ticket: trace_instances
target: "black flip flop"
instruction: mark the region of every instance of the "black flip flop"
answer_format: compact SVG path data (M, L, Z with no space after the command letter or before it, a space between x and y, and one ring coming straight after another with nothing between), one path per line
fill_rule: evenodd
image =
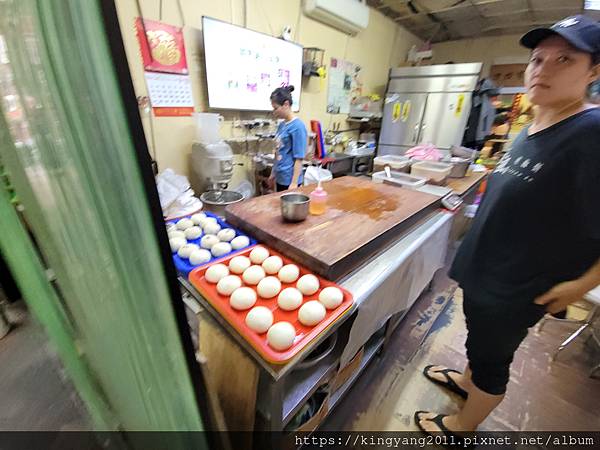
M420 423L420 414L427 414L430 412L424 411L417 411L414 415L414 421L418 428L425 434L429 436L438 436L442 433L446 439L446 442L441 444L442 446L451 447L458 445L463 448L470 448L475 447L471 444L464 445L463 437L449 430L443 423L443 418L448 416L443 414L439 414L430 419L424 419L436 424L440 430L440 431L431 432L423 428Z
M462 398L466 400L468 396L468 392L463 389L457 385L455 381L449 376L449 373L453 373L462 374L458 371L453 369L446 368L446 369L434 371L434 373L438 373L442 374L446 378L446 382L436 379L432 377L428 373L432 367L435 367L435 365L429 365L424 368L423 371L424 376L429 380L445 388L458 395Z

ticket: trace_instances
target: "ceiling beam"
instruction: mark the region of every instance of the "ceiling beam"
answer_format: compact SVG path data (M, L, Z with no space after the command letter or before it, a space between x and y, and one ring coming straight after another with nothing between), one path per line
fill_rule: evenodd
M548 26L553 24L553 22L543 21L531 21L527 22L510 23L509 26L504 25L500 25L490 26L483 29L482 32L486 32L498 30L514 28L523 27L529 27Z

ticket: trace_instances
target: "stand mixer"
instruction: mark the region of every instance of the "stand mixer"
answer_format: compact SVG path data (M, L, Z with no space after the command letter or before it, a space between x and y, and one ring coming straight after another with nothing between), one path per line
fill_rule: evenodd
M227 189L229 183L233 175L233 153L231 147L219 138L219 127L220 123L223 119L221 115L209 113L196 113L197 139L192 145L192 168L198 179L202 191L220 190Z

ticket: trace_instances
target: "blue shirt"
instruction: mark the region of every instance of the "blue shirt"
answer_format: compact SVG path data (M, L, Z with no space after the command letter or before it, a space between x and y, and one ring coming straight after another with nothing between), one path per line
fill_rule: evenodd
M277 183L282 185L289 186L292 182L295 160L299 159L301 160L305 158L307 143L307 132L305 127L300 119L295 118L288 122L282 122L278 127L276 135L276 140L278 149L277 154L277 161L275 167L275 178ZM298 183L301 184L303 179L302 172L299 177Z

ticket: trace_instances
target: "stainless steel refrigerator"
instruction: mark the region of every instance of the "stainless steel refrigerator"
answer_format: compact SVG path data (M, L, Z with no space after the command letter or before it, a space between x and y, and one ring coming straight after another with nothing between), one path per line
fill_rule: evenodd
M378 155L393 154L402 154L408 149L420 143L432 143L441 149L448 149L453 145L460 145L471 108L472 93L477 84L482 67L482 63L468 63L391 69L385 101L378 150Z

